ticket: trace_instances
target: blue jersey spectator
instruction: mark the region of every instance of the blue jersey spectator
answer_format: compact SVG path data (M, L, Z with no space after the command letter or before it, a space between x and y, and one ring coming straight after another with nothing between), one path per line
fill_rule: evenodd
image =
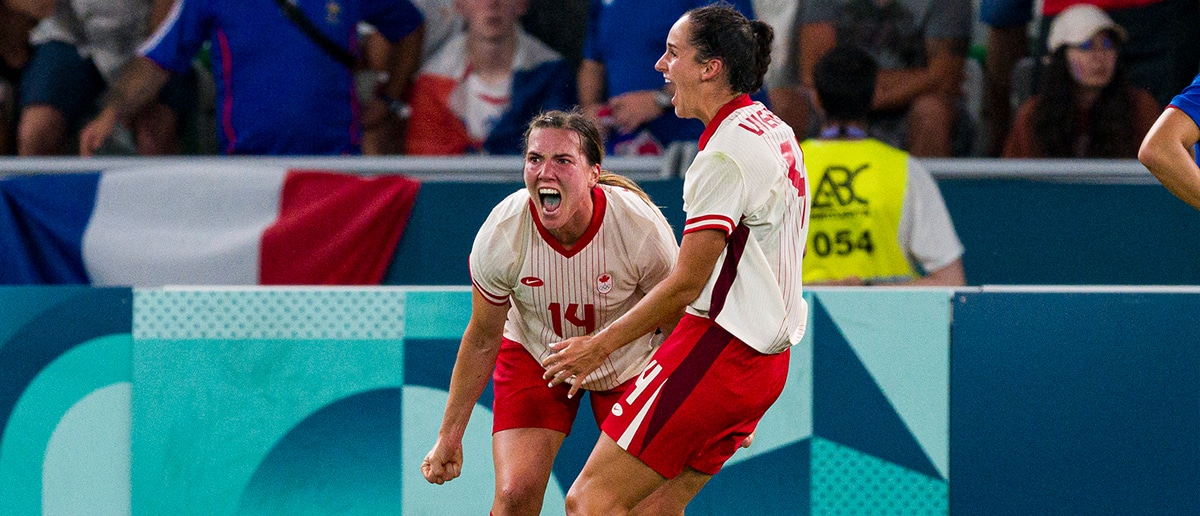
M287 17L275 2L232 2L216 0L180 0L157 32L139 50L141 56L123 73L116 93L96 120L81 135L81 152L87 155L106 139L113 125L142 100L144 90L165 80L169 73L186 70L206 40L211 44L213 75L216 88L217 138L219 149L226 154L325 155L357 154L360 149L363 120L355 93L353 71L324 50ZM400 98L419 56L422 15L408 0L296 0L295 5L327 39L351 53L357 53L359 22L369 23L393 44L415 46L412 59L398 58L377 106L365 106L374 112Z
M655 2L652 9L644 2L636 0L591 0L582 62L578 75L579 100L584 111L608 123L611 131L608 140L608 152L618 155L660 155L663 148L677 141L695 141L703 130L703 124L696 120L678 118L671 107L669 93L664 90L664 77L653 68L665 49L665 36L678 18L689 9L715 3L711 0L662 0ZM730 0L730 4L750 19L754 19L754 12L750 0Z

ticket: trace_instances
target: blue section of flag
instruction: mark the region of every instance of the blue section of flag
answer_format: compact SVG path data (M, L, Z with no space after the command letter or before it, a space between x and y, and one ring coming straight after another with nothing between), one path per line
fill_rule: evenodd
M871 455L936 479L944 479L859 359L818 298L813 304L814 357L813 362L813 426L815 435Z
M81 249L83 234L93 211L100 172L93 173L19 176L0 180L0 258L0 284L88 284L89 279L84 267Z

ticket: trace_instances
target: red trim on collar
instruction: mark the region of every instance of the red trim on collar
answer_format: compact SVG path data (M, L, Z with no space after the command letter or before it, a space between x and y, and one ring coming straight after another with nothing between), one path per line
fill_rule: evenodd
M593 207L593 214L592 219L584 233L571 249L566 249L543 225L538 216L537 210L532 197L529 202L529 207L535 226L543 240L557 252L567 258L572 257L586 247L598 232L606 211L607 202L605 192L597 185L592 191Z
M742 93L720 108L715 117L706 126L704 131L700 137L698 145L699 150L704 150L709 140L723 120L728 117L731 113L737 109L751 105L753 103L748 94Z

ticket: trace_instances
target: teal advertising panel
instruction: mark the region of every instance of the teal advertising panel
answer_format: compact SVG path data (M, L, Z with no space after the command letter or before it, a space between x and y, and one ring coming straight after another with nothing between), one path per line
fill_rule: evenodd
M948 515L949 453L949 327L951 290L839 290L817 291L812 307L813 371L811 466L811 506L813 515Z
M955 299L952 417L951 426L955 481L950 492L953 512L958 515L1200 515L1200 287L1169 289L1098 289L1069 292L1013 288L1008 291L961 293Z
M132 502L134 514L210 515L305 514L395 514L401 510L401 392L403 381L404 292L398 289L288 289L140 290L135 294L132 417Z
M810 327L803 342L793 348L788 382L780 398L759 424L754 446L739 451L690 505L687 514L851 514L940 515L948 514L949 452L948 448L949 352L950 290L817 290L810 295ZM442 486L428 485L419 474L420 461L435 441L445 403L454 356L469 313L470 291L411 292L408 296L404 417L405 453L405 514L485 514L490 507L494 477L490 451L491 393L487 390L478 402L464 438L464 476ZM564 514L564 495L585 461L599 434L585 409L568 436L554 466L542 514Z
M115 289L31 288L0 289L0 365L0 409L4 431L0 445L0 514L225 515L292 514L487 514L495 481L491 452L492 393L489 385L479 400L464 438L465 464L461 478L442 486L428 484L420 475L420 462L436 440L459 342L471 314L470 288L227 288ZM792 349L788 384L759 424L754 446L739 451L689 506L689 514L944 515L948 510L949 290L814 289L806 295L811 310L805 339ZM565 495L600 435L585 406L555 461L542 514L565 514Z
M132 290L125 288L50 287L36 288L0 287L0 515L70 514L117 515L129 514L129 431L130 365Z

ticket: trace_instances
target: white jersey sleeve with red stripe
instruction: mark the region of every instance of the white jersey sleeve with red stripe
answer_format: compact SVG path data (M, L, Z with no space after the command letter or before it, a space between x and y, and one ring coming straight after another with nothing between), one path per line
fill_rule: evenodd
M743 95L726 105L708 125L700 141L700 150L684 177L684 208L688 216L683 234L704 230L722 230L728 242L700 296L688 306L688 312L709 318L752 347L764 353L778 353L801 341L807 321L807 306L802 297L801 264L808 228L809 201L801 151L792 130L764 106Z
M629 191L619 187L599 186L593 192L595 211L587 232L571 249L566 249L542 227L526 190L516 192L497 205L477 234L469 260L473 284L486 300L499 305L512 302L504 332L506 338L520 343L539 361L549 355L548 345L571 337L592 334L624 314L655 285L667 276L679 252L673 233L660 211ZM600 368L584 379L584 389L605 390L618 386L643 368L662 339L647 334L612 353Z

